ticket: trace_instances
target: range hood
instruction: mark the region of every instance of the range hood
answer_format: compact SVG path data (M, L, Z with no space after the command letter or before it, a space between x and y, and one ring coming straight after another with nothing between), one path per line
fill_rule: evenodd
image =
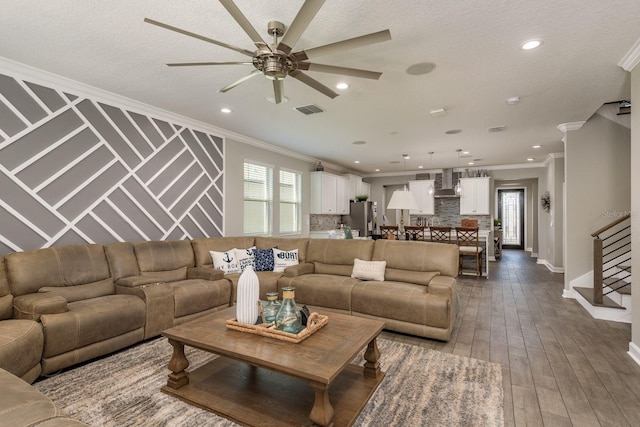
M460 196L456 193L454 189L453 176L453 169L443 169L442 178L442 185L441 189L436 189L434 193L434 198L459 198Z

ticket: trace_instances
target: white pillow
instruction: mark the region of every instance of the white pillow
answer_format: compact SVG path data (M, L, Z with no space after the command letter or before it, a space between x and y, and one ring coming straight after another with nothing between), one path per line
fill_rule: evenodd
M273 248L274 258L274 272L283 272L285 268L291 266L299 264L298 253L298 249L288 251L280 250L276 248Z
M243 271L247 266L251 266L255 269L255 256L253 250L257 248L255 246L245 249L240 249L236 248L235 251L236 258L239 264L240 270Z
M236 253L236 248L223 252L210 251L215 270L216 269L222 270L226 274L237 273L241 273L240 265L237 258Z
M384 281L384 277L386 265L386 261L366 261L355 258L354 263L353 269L351 277L356 279L367 280Z

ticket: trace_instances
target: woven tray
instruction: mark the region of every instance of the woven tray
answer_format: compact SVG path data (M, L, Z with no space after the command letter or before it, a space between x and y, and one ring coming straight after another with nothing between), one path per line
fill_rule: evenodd
M296 334L286 332L275 329L274 323L251 325L240 323L234 318L226 321L226 327L233 330L265 336L293 343L300 343L328 323L328 317L315 312L310 314L307 323L307 327Z

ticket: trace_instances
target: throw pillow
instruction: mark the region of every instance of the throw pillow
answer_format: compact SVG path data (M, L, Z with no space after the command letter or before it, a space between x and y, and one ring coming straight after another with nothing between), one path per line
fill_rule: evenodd
M274 258L272 249L253 249L254 255L255 271L273 271L274 265Z
M215 270L216 269L222 270L226 274L237 273L241 272L240 266L235 253L236 249L235 248L224 252L210 251Z
M254 246L246 249L235 249L235 254L239 264L241 271L244 271L247 266L251 266L255 269L255 259L253 250L257 247Z
M367 280L384 281L384 277L386 266L386 261L366 261L355 258L354 263L353 269L351 277L356 279Z
M288 251L280 250L276 248L273 248L274 258L274 272L284 272L285 268L299 263L298 254L298 249Z

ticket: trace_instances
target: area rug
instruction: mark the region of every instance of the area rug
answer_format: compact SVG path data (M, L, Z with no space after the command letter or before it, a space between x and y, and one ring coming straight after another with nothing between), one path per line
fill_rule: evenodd
M355 426L504 426L502 377L500 365L387 340L379 338L378 343L382 354L381 365L387 375L356 421ZM107 357L88 363L34 383L35 387L49 397L67 414L94 427L153 426L207 426L224 427L238 425L205 410L197 408L161 392L160 388L166 384L171 347L164 338L157 338ZM187 346L185 352L190 363L190 370L198 368L216 356Z

